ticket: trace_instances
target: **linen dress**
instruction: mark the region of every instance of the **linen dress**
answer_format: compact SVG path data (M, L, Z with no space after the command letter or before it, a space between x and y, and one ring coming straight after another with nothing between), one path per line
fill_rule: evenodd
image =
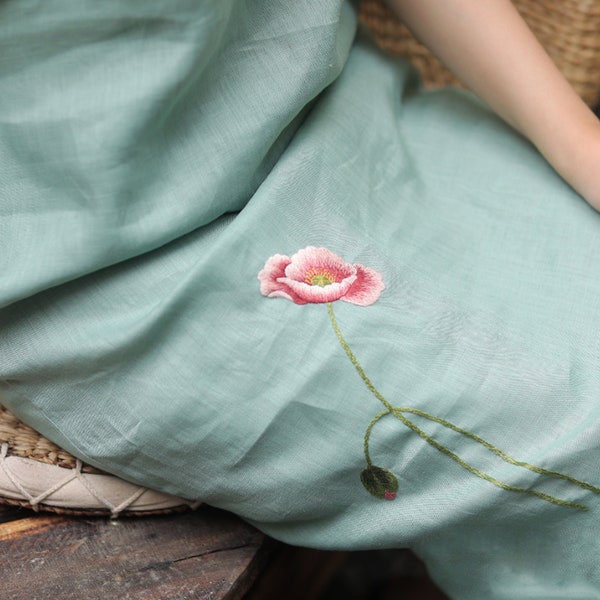
M600 466L598 462L600 397L600 217L554 173L532 146L465 91L425 91L410 63L383 55L357 26L355 9L340 0L102 1L20 0L0 4L0 401L27 423L83 460L136 483L231 510L279 540L310 547L356 549L410 547L424 559L438 584L455 599L600 598Z

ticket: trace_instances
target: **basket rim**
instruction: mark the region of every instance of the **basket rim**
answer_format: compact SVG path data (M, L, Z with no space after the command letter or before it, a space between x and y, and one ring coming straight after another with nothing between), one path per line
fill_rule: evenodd
M167 515L197 508L200 503L153 490L124 480L116 476L87 465L49 440L19 419L0 403L0 504L15 506L70 516L98 516L102 517Z

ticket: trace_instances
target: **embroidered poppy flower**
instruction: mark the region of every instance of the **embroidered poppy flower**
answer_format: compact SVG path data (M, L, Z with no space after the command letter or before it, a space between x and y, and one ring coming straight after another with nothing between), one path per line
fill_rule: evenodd
M437 441L405 415L413 414L447 428L481 445L507 463L527 469L536 473L558 478L600 495L600 488L567 475L517 460L478 436L426 411L408 406L395 407L380 393L368 377L342 334L334 314L333 302L339 299L359 305L365 306L375 303L385 288L381 275L376 271L358 264L349 264L328 249L309 246L299 251L291 257L278 254L270 257L258 275L261 293L265 296L286 298L297 304L316 303L326 303L332 327L342 348L367 388L385 408L373 418L366 429L363 445L367 467L360 473L360 479L365 489L376 498L389 501L396 499L399 487L397 478L391 471L373 464L370 457L369 442L373 427L384 417L391 415L419 436L426 442L474 475L505 490L533 496L560 506L588 510L585 505L562 499L528 487L520 487L500 481L466 462L451 450Z
M363 306L371 305L378 299L385 286L381 275L372 269L359 264L349 264L326 248L320 248L309 246L299 251L291 257L277 254L269 258L258 275L261 293L269 297L283 297L298 304L315 303L327 303L340 300Z

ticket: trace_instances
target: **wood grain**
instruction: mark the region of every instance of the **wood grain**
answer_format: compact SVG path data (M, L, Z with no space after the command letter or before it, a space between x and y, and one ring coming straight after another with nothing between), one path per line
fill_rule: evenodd
M0 546L0 597L12 600L46 600L50 598L64 600L127 599L144 600L166 599L171 600L211 599L240 600L252 584L269 555L271 546L263 534L231 515L212 509L204 508L194 513L161 517L116 520L67 518L58 516L32 515L24 511L23 518L14 520L15 509L1 509L0 514Z

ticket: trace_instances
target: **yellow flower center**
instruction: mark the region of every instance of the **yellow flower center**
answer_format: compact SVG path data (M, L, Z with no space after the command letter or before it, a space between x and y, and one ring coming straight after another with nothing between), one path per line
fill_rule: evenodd
M333 283L337 281L335 275L324 269L311 268L307 272L305 276L305 283L316 286L324 287Z

